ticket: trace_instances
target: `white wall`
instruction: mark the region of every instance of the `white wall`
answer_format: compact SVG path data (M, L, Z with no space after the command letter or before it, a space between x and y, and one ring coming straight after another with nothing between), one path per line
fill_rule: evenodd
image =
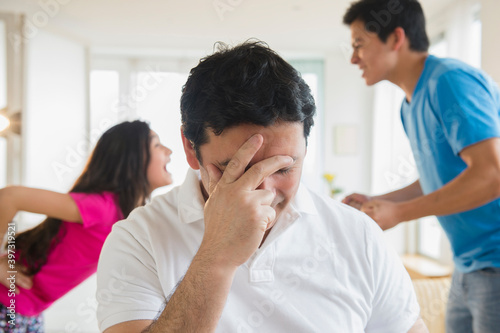
M86 120L87 99L86 95L87 83L87 72L86 67L87 59L85 46L39 29L37 34L29 38L27 45L26 69L27 75L26 81L27 85L26 93L24 165L25 165L24 185L64 192L68 191L82 170L87 157ZM94 303L95 281L91 278L57 302L45 312L46 332L98 332L95 315L89 316L89 310ZM43 217L35 215L23 215L23 219L26 225L40 221Z
M339 199L353 192L369 194L380 194L382 190L377 184L383 183L387 185L385 174L387 170L379 168L374 171L374 151L386 148L374 139L376 122L374 118L375 112L375 94L376 87L367 87L358 67L350 64L350 54L346 52L341 52L339 47L339 51L329 53L326 58L325 125L325 171L336 174L336 185L344 190ZM403 254L407 247L406 225L401 225L384 233L386 242L395 249L398 253ZM355 138L348 136L343 138L335 134L339 127L346 126L355 132ZM351 153L343 154L335 150L339 140L345 139L339 144L343 145L353 145ZM394 115L391 124L400 122L398 115ZM383 190L388 190L386 185ZM355 143L351 142L353 138Z
M25 173L24 177L25 185L62 191L67 191L80 173L86 158L87 150L80 142L85 142L86 128L86 84L87 80L86 67L86 52L83 46L68 40L40 30L38 34L30 40L27 47L27 80L25 120Z
M339 49L327 53L325 61L325 112L324 127L325 171L336 174L335 184L344 190L344 195L354 191L365 193L370 191L371 177L371 153L372 149L371 142L372 131L373 89L367 88L359 70L354 65L350 64L349 59ZM347 126L354 130L354 142L348 137L340 144L352 145L353 152L344 154L335 150L337 126ZM350 33L346 31L346 37Z

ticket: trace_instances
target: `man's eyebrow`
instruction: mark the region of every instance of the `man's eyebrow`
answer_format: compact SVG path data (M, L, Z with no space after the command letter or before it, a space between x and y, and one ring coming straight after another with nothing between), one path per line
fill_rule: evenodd
M227 167L227 166L231 160L231 158L229 158L220 162L216 162L216 163L219 168L223 168ZM291 156L294 163L297 159L297 157L295 156ZM246 168L247 169L252 166L251 165Z

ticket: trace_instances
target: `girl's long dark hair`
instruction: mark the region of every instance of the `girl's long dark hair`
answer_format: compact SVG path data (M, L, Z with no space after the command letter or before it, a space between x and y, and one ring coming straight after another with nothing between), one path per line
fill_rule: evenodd
M147 167L149 163L150 155L149 148L151 139L149 125L141 120L131 122L124 122L114 126L105 132L98 141L91 155L83 172L72 187L70 192L90 193L98 193L106 191L115 193L119 196L117 203L125 218L136 207L144 204L151 191L147 176ZM39 225L18 235L16 241L19 252L18 262L27 267L27 274L32 275L36 274L46 262L50 250L59 242L58 235L63 221L49 217Z

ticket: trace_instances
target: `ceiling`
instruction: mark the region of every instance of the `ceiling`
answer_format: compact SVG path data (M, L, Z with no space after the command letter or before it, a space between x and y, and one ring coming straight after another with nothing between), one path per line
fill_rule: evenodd
M348 43L350 38L348 29L341 24L342 15L352 0L170 0L0 0L0 11L13 12L24 12L31 23L96 48L134 49L149 48L187 50L210 50L215 41L235 43L254 37L266 41L272 48L294 52L323 52L337 48L343 43ZM438 13L453 0L421 0L422 4L428 18Z

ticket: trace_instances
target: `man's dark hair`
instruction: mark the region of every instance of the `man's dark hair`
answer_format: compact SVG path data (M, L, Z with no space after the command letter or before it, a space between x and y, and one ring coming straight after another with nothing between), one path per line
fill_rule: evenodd
M180 105L184 135L192 144L200 161L199 147L208 141L207 130L211 130L215 135L219 135L226 129L242 124L253 124L263 126L269 126L279 122L302 122L304 126L304 135L307 140L312 125L315 112L315 104L310 89L297 71L264 43L257 41L248 41L233 48L221 43L217 43L218 49L215 53L200 60L199 64L191 70L187 81L183 88Z
M343 24L350 25L357 20L361 20L365 25L366 30L377 34L381 41L385 42L390 34L398 27L403 28L410 43L410 50L425 52L429 49L429 40L425 30L425 17L420 3L416 0L361 0L351 4L343 18Z

